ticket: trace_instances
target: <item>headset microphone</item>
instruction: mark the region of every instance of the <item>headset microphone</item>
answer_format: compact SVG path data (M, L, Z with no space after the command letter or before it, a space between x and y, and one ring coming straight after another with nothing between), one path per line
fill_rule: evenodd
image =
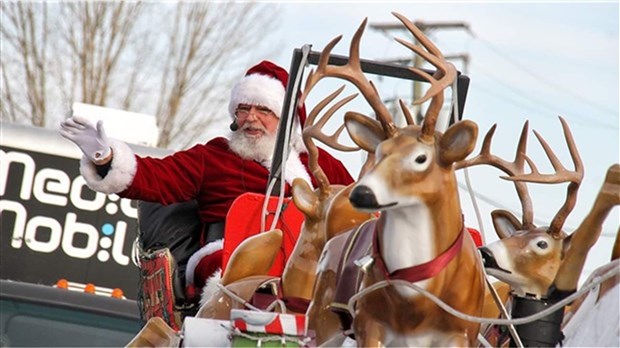
M231 131L233 131L233 132L238 130L239 126L236 121L235 119L230 125L230 127L229 125Z

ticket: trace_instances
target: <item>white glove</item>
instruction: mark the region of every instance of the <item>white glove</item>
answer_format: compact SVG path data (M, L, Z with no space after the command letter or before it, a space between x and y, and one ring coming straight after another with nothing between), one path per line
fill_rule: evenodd
M96 164L103 164L107 158L111 155L110 143L104 129L102 119L97 122L96 128L85 118L78 116L74 116L65 120L61 124L60 134L64 137L74 142L79 147L86 157Z

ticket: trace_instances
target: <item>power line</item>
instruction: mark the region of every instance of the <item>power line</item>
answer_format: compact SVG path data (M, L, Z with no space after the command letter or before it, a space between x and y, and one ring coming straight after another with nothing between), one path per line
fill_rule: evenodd
M515 93L526 99L537 103L551 112L556 114L560 114L555 106L552 105L543 100L523 94L520 90L513 87L500 80L493 77L493 75L488 75L489 77ZM513 105L517 107L530 109L536 111L532 106L525 105L524 103L509 96L481 86L477 84L476 89L509 102ZM584 118L577 114L574 122L588 127L602 129L619 128L615 125L609 124L596 119L580 120Z
M477 39L498 55L536 79L562 92L567 93L577 98L598 109L602 109L606 112L615 115L616 113L580 96L569 90L550 83L539 75L534 73L523 65L503 53L489 42L479 37L472 31L467 23L463 22L435 22L431 23L419 21L414 22L424 31L430 31L434 29L462 29L468 31L473 38ZM543 99L529 95L523 90L508 84L488 71L481 69L479 65L475 64L476 68L484 72L491 79L499 83L516 94L528 101L536 103L554 114L562 114L567 115L567 111L558 112L558 110L563 110ZM590 128L605 129L618 129L618 125L605 122L595 118L589 118L577 113L574 119L575 123L581 124ZM502 95L478 85L478 89L502 99L511 102L514 106L534 110L533 107L506 95ZM387 33L393 30L405 30L400 24L371 24L370 27L388 36ZM412 58L399 57L385 61L402 64L412 62ZM419 96L420 92L419 87L414 84L413 99ZM465 67L470 62L465 59ZM416 62L417 65L422 62Z
M564 86L553 83L536 73L532 71L520 63L504 53L493 45L492 43L480 37L471 30L467 30L473 38L478 40L495 53L507 61L532 77L546 85L569 95L584 102L592 107L615 116L618 114L616 111L609 109L585 97L584 96L566 88Z
M456 29L470 31L469 24L461 21L446 21L430 22L419 20L415 20L413 24L425 34L426 36L429 31L440 30ZM375 23L370 24L370 28L384 33L395 30L400 31L404 31L408 30L399 23ZM419 81L414 81L412 87L412 100L419 100L422 96L422 85ZM425 61L419 54L414 54L410 59L414 67L421 67ZM420 106L414 106L413 111L415 118L418 123L423 119L422 110ZM417 41L414 37L413 43L417 43Z

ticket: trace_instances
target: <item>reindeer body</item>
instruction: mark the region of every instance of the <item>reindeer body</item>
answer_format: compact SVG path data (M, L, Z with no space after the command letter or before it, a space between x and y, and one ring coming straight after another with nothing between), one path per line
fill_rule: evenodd
M313 190L302 180L295 180L293 184L293 196L295 204L306 216L295 246L280 279L266 276L272 261L255 263L250 260L256 253L256 245L262 245L262 250L274 259L279 249L280 240L270 237L274 231L262 233L249 238L241 244L233 254L222 280L235 279L222 285L245 301L249 301L258 289L268 284L275 298L295 299L301 303L311 301L315 281L318 260L325 243L330 239L369 219L371 215L353 209L347 198L352 186L333 185L319 189ZM226 320L230 318L230 310L234 308L244 308L244 304L233 299L220 289L214 289L198 312L196 317ZM242 276L237 275L239 268L244 270ZM244 268L233 266L243 262ZM277 293L277 288L281 288L281 293ZM326 193L322 197L319 192Z
M385 289L381 289L369 294L358 302L357 313L354 322L354 328L357 340L362 346L459 346L474 345L480 325L458 319L447 313L425 297L416 294L411 289L395 286ZM446 267L441 273L430 280L421 282L424 288L461 312L476 316L480 315L484 290L482 276L477 267L463 267L463 265L472 265L478 262L473 252L463 252L452 261L452 266ZM364 279L364 288L386 279L384 275L374 267ZM474 249L473 241L470 246L464 246L463 249ZM456 285L463 284L463 288Z
M354 186L349 198L354 207L368 213L381 212L376 231L372 231L373 263L365 264L361 291L396 274L415 275L400 278L421 286L458 310L473 315L481 314L484 297L483 271L474 243L465 231L453 167L454 163L464 159L474 149L478 127L471 121L458 122L442 134L435 131L435 125L444 100L442 92L456 80L456 68L446 60L442 53L411 21L399 14L393 13L416 38L420 45L397 39L402 44L422 57L438 69L433 75L414 67L409 69L430 81L431 86L424 96L413 103L418 104L431 100L422 125L416 125L408 109L401 100L401 107L409 126L396 127L391 114L382 101L374 85L365 77L360 65L359 46L366 22L362 23L351 41L348 64L337 66L328 64L330 52L340 39L336 38L327 44L321 55L317 69L309 74L304 95L323 77L343 78L355 85L375 112L377 121L353 111L345 113L345 125L353 142L369 154L360 179ZM474 345L480 325L457 319L407 287L393 284L378 290L364 292L357 303L353 326L359 346L399 345ZM349 245L342 249L343 235L329 242L321 257L315 295L308 312L317 334L317 343L321 344L333 330L333 315L327 314L333 295L337 276L344 280L336 263L341 263L339 255L348 253ZM367 227L363 226L360 240L369 243Z
M358 211L353 208L348 199L352 186L330 185L329 190L329 195L321 197L319 188L311 193L304 180L294 181L293 192L296 206L305 214L305 219L299 239L285 267L282 277L282 292L287 297L301 298L308 301L312 298L316 276L318 262L322 251L327 241L370 218L370 214ZM308 197L315 197L309 201Z
M416 283L458 310L471 315L480 315L484 296L484 285L483 274L474 242L464 230L463 221L454 172L452 168L453 161L469 154L475 141L476 128L474 123L466 121L453 126L444 136L436 132L436 141L428 144L420 140L420 126L410 126L398 130L394 136L379 143L375 151L378 162L356 185L350 197L353 205L362 210L380 209L382 213L377 222L377 237L372 243L378 243L378 249L388 273L402 269L431 262L448 250L459 238L463 238L462 244L455 255L442 270L430 278ZM353 325L357 340L362 346L395 345L433 346L474 345L480 325L455 318L409 287L393 285L366 294L358 301ZM386 279L385 271L378 266L376 261L364 274L363 289ZM347 123L350 132L356 133L355 125Z

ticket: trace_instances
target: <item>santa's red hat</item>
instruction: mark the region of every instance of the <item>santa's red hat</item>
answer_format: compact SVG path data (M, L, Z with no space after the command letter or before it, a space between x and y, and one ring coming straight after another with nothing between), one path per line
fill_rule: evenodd
M231 117L234 117L234 112L239 104L260 105L269 108L279 118L281 113L289 75L285 69L269 61L263 61L248 70L245 76L233 87L229 104L229 110ZM304 105L298 105L298 114L301 127L304 123L306 118L306 113Z

